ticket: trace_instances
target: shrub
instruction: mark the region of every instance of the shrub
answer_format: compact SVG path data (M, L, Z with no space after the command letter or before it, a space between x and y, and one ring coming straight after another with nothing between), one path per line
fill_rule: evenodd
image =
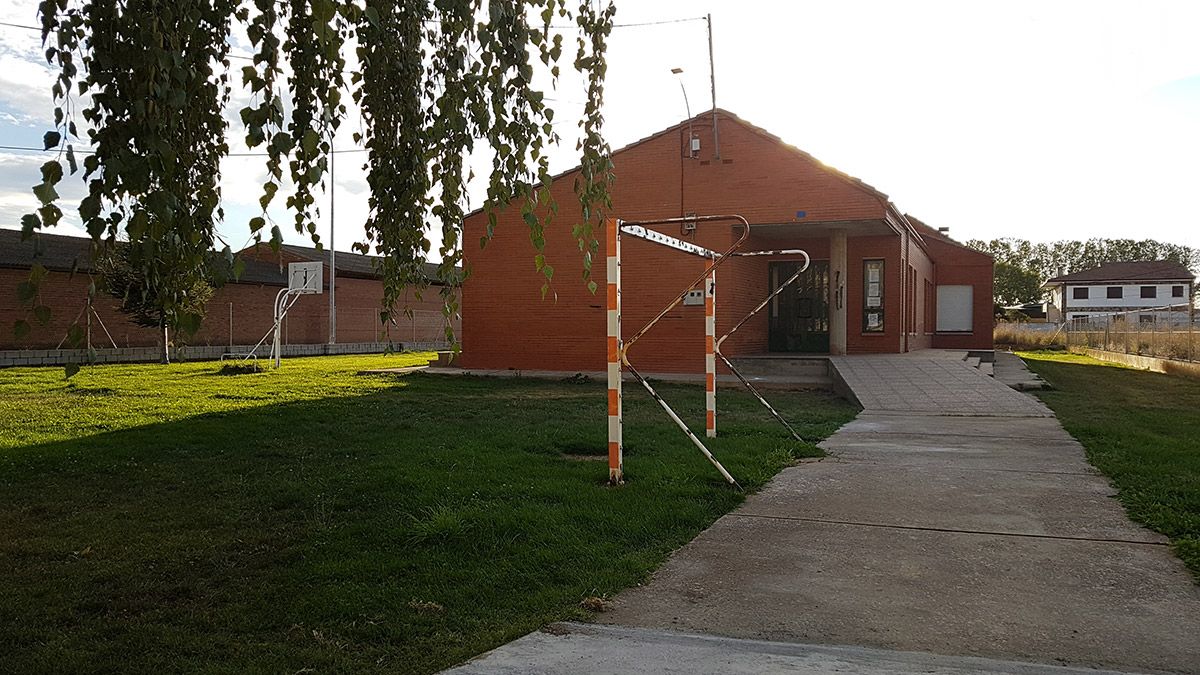
M1062 331L1046 324L1018 323L1009 323L1005 322L996 324L993 334L995 346L1018 350L1061 349L1065 347L1065 339Z

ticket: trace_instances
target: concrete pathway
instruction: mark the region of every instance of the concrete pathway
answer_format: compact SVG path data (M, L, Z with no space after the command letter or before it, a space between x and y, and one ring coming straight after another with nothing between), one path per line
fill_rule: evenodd
M755 675L766 673L821 675L840 672L862 675L973 675L1001 673L1015 675L1105 675L1114 672L1019 663L966 657L949 657L927 654L852 647L825 646L745 640L653 630L588 624L566 623L548 626L447 672L457 675L560 675L566 673L680 674L717 673L724 675Z
M976 371L951 353L838 358L834 365L866 410L823 444L831 457L788 468L759 493L674 554L647 585L624 592L599 620L631 632L595 633L585 638L534 634L487 655L474 672L833 672L1047 672L1022 662L1148 672L1200 672L1200 590L1160 536L1129 523L1106 480L1086 463L1083 451L1040 402ZM928 654L995 659L1004 661L938 662ZM628 650L664 667L647 669L623 657ZM833 653L811 644L853 645L870 649ZM924 653L929 662L903 661L910 652Z
M865 410L875 412L896 412L911 414L1013 416L1030 417L1052 416L1052 412L1036 399L997 383L995 379L966 364L962 352L925 350L902 355L831 357L831 363L847 386Z

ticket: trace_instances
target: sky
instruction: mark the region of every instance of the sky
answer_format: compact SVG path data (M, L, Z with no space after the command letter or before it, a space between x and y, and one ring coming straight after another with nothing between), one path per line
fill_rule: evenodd
M1200 177L1200 51L1194 38L1200 26L1200 2L1019 1L999 2L860 0L819 1L617 0L617 24L691 19L712 12L717 105L885 192L900 209L961 239L1011 237L1042 241L1096 237L1149 238L1200 247L1200 219L1193 204ZM694 115L711 107L707 34L704 20L616 28L609 42L605 135L615 149L686 118L681 79ZM38 32L0 26L0 145L38 146L52 119L51 71L44 65ZM221 181L226 218L219 232L235 250L245 245L266 174L260 157L230 157L223 162ZM346 153L336 157L336 250L363 239L367 192L362 154ZM43 153L0 150L0 227L13 228L36 204L29 187L38 181ZM552 153L552 171L577 165L574 122L582 110L583 82L566 76L553 93L562 145ZM36 25L36 0L9 0L0 10L0 22ZM81 234L73 214L83 183L71 178L60 188L68 218L58 232ZM334 145L353 150L359 114L353 108ZM272 212L291 243L307 243L308 237L288 230L290 219L281 209ZM236 90L227 115L234 121L247 96ZM235 123L231 135L232 152L246 151ZM477 207L486 185L478 178L471 187ZM248 53L248 42L235 35L233 52ZM476 155L476 174L487 173L487 157ZM322 209L321 234L329 233L328 209Z

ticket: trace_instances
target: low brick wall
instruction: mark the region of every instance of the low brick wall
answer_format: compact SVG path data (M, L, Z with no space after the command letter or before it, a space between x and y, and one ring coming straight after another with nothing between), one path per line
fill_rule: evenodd
M1200 363L1136 355L1082 347L1071 347L1072 352L1086 355L1099 360L1121 364L1140 369L1167 374L1178 375L1200 378Z
M382 353L388 351L446 349L446 343L374 342L332 344L294 344L282 346L283 357L353 354ZM0 350L0 367L58 365L70 363L84 363L88 361L87 349L28 349L24 350ZM161 350L157 347L129 347L125 348L94 349L95 363L118 363L159 362ZM187 346L172 350L172 359L180 361L218 360L225 354L248 354L254 345L219 346ZM257 354L260 359L268 359L270 355L270 345L258 346Z

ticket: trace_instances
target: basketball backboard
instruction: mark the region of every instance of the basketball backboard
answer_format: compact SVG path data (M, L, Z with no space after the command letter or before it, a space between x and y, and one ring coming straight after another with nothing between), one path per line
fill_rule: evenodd
M321 294L323 290L323 263L318 262L291 262L288 266L289 291L310 294Z

